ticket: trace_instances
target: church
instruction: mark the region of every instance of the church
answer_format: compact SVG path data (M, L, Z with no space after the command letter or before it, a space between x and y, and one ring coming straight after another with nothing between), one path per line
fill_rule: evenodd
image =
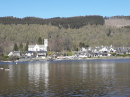
M48 39L44 39L44 45L40 45L36 44L37 45L28 45L28 51L47 51L48 43Z

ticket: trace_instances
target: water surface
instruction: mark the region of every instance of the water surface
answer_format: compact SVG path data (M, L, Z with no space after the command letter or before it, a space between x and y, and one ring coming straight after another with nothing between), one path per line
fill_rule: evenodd
M86 96L91 96L96 97L101 96L105 97L114 96L125 97L130 96L130 59L100 59L96 60L89 60L57 61L53 61L49 62L49 61L40 62L36 61L37 62L23 62L15 64L15 62L13 63L0 63L0 67L4 67L4 71L0 69L0 96ZM7 69L9 66L9 71L5 71L6 67Z

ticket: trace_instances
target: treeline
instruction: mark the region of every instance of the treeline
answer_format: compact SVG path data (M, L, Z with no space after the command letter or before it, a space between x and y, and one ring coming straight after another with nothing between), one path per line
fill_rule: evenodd
M40 25L48 24L46 25L50 24L54 26L57 26L58 28L62 28L62 27L67 29L70 28L74 29L75 28L77 29L89 24L92 25L104 25L104 21L105 22L103 17L101 16L78 16L80 17L76 17L62 18L58 17L47 19L45 19L33 17L18 18L14 17L0 17L0 24L6 24L4 25L9 24L17 24L15 25L20 24L29 24L27 25L32 24L42 24Z
M115 16L109 17L105 16L104 19L130 19L130 16Z

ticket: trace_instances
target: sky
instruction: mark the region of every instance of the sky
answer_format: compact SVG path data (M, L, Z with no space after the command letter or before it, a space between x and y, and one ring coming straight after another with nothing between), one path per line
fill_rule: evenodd
M92 15L109 16L118 16L116 15L122 16L120 15L129 16L130 14L130 0L0 0L0 17L11 16L19 18L30 17L48 18L59 17L68 17L81 16Z

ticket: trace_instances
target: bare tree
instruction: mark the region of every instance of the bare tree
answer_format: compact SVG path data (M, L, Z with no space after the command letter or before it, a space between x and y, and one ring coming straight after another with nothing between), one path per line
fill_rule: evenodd
M3 55L3 51L4 51L2 47L0 47L0 56Z
M72 47L72 43L70 37L69 38L67 34L65 37L64 35L63 42L63 46L64 50L71 50Z

